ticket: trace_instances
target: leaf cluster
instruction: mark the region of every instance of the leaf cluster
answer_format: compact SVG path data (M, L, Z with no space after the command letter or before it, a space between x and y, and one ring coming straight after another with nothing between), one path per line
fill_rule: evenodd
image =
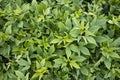
M116 80L120 79L120 14L120 0L0 0L0 80L63 80Z

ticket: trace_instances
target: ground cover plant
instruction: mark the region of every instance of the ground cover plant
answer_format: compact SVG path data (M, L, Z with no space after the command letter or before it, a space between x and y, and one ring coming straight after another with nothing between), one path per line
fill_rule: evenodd
M119 80L120 78L120 0L0 0L0 80Z

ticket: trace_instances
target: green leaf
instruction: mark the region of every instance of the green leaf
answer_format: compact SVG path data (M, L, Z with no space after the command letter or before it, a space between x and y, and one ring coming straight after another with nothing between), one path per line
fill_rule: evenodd
M111 66L111 61L110 61L107 59L105 59L104 62L105 65L109 70Z
M93 26L88 29L89 31L95 33L96 32L101 28L97 25Z
M86 45L88 43L85 37L86 36L82 36L83 39Z
M22 7L23 11L27 11L30 10L30 4L23 4Z
M46 67L42 67L41 69L35 70L35 72L32 77L31 80L34 80L39 77L39 80L41 80L42 76L43 78L44 73L47 73L48 71Z
M42 67L45 65L45 59L43 59L40 63Z
M29 69L30 69L30 65L27 65L21 69L21 71L25 71Z
M87 41L92 44L97 45L97 44L94 38L92 37L86 37Z
M86 60L86 58L82 56L73 56L75 55L71 56L72 59L78 62L84 62L82 61Z
M82 74L87 76L89 73L87 68L85 67L81 67L81 69L80 69Z
M21 66L25 66L30 64L25 60L21 59L16 62Z
M30 73L27 73L25 77L26 77L26 80L29 80L29 77Z
M72 44L71 43L70 48L73 52L75 52L79 53L80 52L78 47L76 45Z
M34 73L31 79L29 80L34 80L38 77L39 77L40 74L38 73Z
M79 26L79 22L74 16L72 19L73 25L74 27L78 27Z
M96 36L95 38L96 42L102 43L103 42L107 41L108 39L103 36Z
M59 39L54 39L49 43L58 43L62 40Z
M117 53L113 52L109 54L111 55L109 56L116 58L120 58L120 57Z
M19 28L23 28L23 21L21 21L18 25Z
M41 12L39 13L43 13L43 10L44 12L47 8L47 5L46 4L48 3L44 2L41 1L39 4L38 6L37 4L37 9ZM36 10L36 9L35 8L35 10Z
M61 21L60 23L59 21L58 26L60 32L64 32L68 29L67 28Z
M57 59L55 59L54 62L55 62L54 67L56 68L60 67L63 62L64 64L64 60L59 58Z
M1 26L5 24L5 22L1 17L0 19L0 24Z
M108 20L109 25L110 24L114 24L112 20Z
M35 71L36 73L34 74L39 74L38 77L39 75L39 80L41 80L42 76L43 78L44 73L47 73L48 71L46 67L42 67L42 68ZM33 74L33 76L34 76L34 75ZM33 79L34 79L34 78L33 77Z
M6 29L5 33L7 34L11 34L12 32L12 25L9 25Z
M36 0L32 0L32 6L36 7L37 5L37 1Z
M24 74L20 71L16 70L15 73L18 77L24 80L25 80L25 78Z
M51 54L55 52L55 48L53 44L51 47L50 45L50 48L48 52Z
M81 33L80 32L79 28L74 28L70 31L70 35L73 37L79 37L77 36Z
M17 5L17 7L14 11L14 15L18 15L22 12L21 8Z
M100 28L106 26L106 21L107 21L105 17L102 15L98 17L95 17L91 23L90 24L91 28L90 26L89 31L93 32L97 32Z
M119 46L120 44L120 37L118 38L114 41L113 41L112 45L115 46Z
M70 47L66 47L66 51L65 49L67 57L68 59L71 55L71 51Z
M67 17L66 23L65 23L68 29L70 30L72 28L72 24L70 19L68 18Z
M85 55L90 55L90 54L89 50L85 47L80 47L80 51Z
M44 13L45 15L49 15L51 13L51 9L50 11L51 8L47 8Z
M17 0L16 3L20 6L22 2L21 0Z
M71 62L70 60L70 65L72 69L73 67L77 69L81 68L80 67L73 59Z

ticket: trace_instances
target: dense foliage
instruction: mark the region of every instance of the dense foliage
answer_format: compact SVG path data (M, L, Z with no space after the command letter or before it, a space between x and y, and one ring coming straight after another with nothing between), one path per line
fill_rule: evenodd
M36 0L0 0L0 80L116 80L120 79L120 0Z

